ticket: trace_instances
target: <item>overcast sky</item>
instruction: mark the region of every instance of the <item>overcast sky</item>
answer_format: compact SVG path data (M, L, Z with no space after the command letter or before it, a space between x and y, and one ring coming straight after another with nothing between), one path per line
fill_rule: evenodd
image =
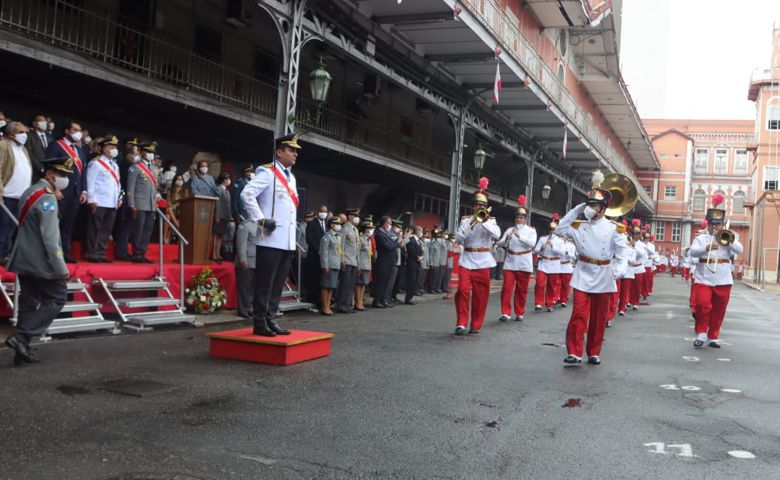
M754 104L746 99L751 72L757 68L764 69L770 67L773 22L780 26L780 0L623 0L621 59L623 76L642 118L745 119L753 119L755 115Z

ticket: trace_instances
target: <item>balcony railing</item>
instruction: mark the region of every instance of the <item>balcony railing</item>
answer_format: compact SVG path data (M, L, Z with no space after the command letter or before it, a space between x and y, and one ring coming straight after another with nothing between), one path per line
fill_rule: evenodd
M571 124L575 125L588 141L617 172L626 175L639 185L633 171L607 140L592 120L590 116L579 104L529 41L525 37L517 25L511 20L497 0L464 0L463 2L471 13L481 20L484 26L490 30L496 40L502 44L502 48L516 59L542 89L560 108L566 115ZM639 195L646 205L653 206L653 200L640 188Z

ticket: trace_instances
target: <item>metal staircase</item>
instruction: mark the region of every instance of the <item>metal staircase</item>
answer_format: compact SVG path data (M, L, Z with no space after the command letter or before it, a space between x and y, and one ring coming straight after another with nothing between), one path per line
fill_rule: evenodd
M114 280L96 279L94 284L102 286L120 317L122 325L126 328L138 331L150 330L156 325L185 323L194 324L197 317L185 313L181 307L179 300L174 297L169 289L169 283L160 277L155 277L149 280ZM165 296L133 297L121 296L128 292L154 292L155 296L159 290L164 290ZM155 308L155 310L143 312L129 312L128 309L136 309L139 308ZM157 310L158 307L177 307L173 309Z
M0 282L0 295L8 307L12 310L12 314L9 320L11 324L15 326L17 322L18 312L18 298L15 292L18 291L18 279L13 282Z
M51 335L75 332L87 331L110 330L114 335L122 332L118 327L118 322L105 319L100 311L101 304L95 302L89 292L87 285L76 279L67 283L67 291L69 295L80 294L84 296L86 300L74 300L66 302L59 315L52 323L45 334L40 337L40 340L45 342L51 340ZM62 313L75 313L77 312L90 312L90 314L85 316L80 316L62 317Z

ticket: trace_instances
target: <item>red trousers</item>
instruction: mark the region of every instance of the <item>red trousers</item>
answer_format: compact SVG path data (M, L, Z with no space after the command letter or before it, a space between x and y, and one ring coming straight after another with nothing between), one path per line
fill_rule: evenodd
M635 278L632 283L629 301L630 304L638 306L640 301L640 297L642 293L642 289L644 284L644 273L635 273Z
M671 277L674 277L676 272L677 267L671 266L670 269L670 273Z
M559 295L560 290L560 274L548 274L541 271L537 271L535 286L535 305L542 305L548 308L552 308Z
M681 275L684 280L688 281L690 277L690 268L688 267L684 267L683 266Z
M646 297L653 292L653 285L654 273L651 267L645 267L645 293L642 295Z
M689 296L689 304L691 308L692 314L693 312L695 316L695 305L694 288L696 284L694 279L692 275L691 278L692 282L691 284Z
M512 300L514 297L514 311L516 316L520 316L524 315L530 277L530 272L503 270L503 283L501 293L501 307L502 315L511 316L512 312Z
M614 297L614 293L587 293L574 288L574 294L572 312L568 326L566 336L567 349L569 354L579 357L583 357L583 339L587 330L587 356L600 355L604 337L610 298Z
M571 279L573 275L572 273L563 273L559 274L560 278L560 293L558 298L561 303L568 303L569 295L571 290L570 285Z
M614 318L617 312L619 301L620 295L620 291L618 287L618 290L610 297L607 315L607 320L610 320ZM617 283L621 280L617 280L616 283Z
M628 278L617 279L619 297L618 306L618 311L625 312L630 298L630 294L633 288L634 279Z
M469 303L471 300L471 328L477 330L481 328L484 322L489 297L490 283L490 268L471 270L463 267L459 267L459 279L458 288L454 298L455 302L457 317L457 326L468 327L469 315Z
M731 285L708 286L703 284L696 284L693 289L694 309L696 314L695 329L696 334L705 333L710 340L719 338L719 333L724 320L725 315L730 296Z

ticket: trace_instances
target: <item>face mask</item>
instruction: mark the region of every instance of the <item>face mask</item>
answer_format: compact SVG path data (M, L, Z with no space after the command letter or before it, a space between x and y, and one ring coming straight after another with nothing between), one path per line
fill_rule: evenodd
M146 160L151 162L152 161L154 160L154 154L152 153L146 153L145 156Z
M203 174L207 174L208 172L208 167L200 167L199 170L199 172Z
M333 228L335 232L337 232L341 231L342 227L341 225L337 224L333 226Z
M48 129L49 131L53 131L55 127L55 123L51 122L49 123L48 124Z
M392 229L396 234L399 234L401 231L401 229L396 227Z
M117 157L119 152L118 153L118 149L109 149L108 153L110 157L112 159Z
M592 219L597 213L595 209L590 206L586 206L583 213L588 220Z
M70 137L73 141L74 142L79 142L82 138L82 132L80 131L76 132L72 132L70 135Z
M180 187L183 186L184 182L181 180L179 180L175 182L175 185Z
M20 133L15 135L15 139L20 145L24 145L26 143L27 139L27 133Z
M69 179L68 177L64 177L56 176L55 179L55 187L59 190L61 191L67 188L69 184Z
M8 123L4 120L0 120L0 128L2 128L6 126L7 124Z
M360 218L358 217L354 217L352 221L353 224L355 225L359 225L360 221Z
M322 220L325 220L327 217L327 212L319 212L318 214L318 218Z
M85 138L84 141L85 144L90 144L92 142L92 138L88 136L88 137Z
M254 179L255 175L254 173L249 173L248 177L250 181L251 180Z
M366 231L368 236L373 236L374 234L374 229L370 229Z
M47 122L45 121L40 121L35 123L36 127L40 130L46 130L47 126Z

